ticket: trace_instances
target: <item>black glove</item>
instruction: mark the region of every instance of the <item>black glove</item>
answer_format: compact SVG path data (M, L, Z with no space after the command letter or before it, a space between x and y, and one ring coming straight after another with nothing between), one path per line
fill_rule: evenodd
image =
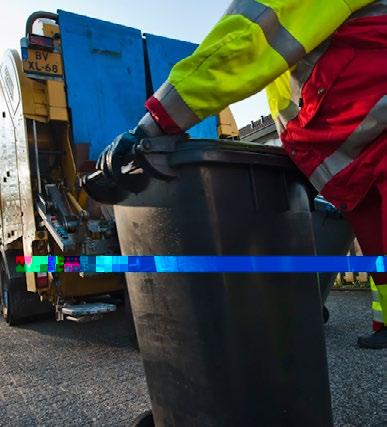
M105 148L100 155L96 163L96 169L102 171L106 177L116 182L121 181L122 168L134 161L134 147L141 141L130 131L119 135L114 139L112 143Z
M99 157L96 164L96 168L104 173L105 177L111 180L123 188L135 193L142 191L148 183L148 178L144 173L142 168L136 160L135 147L140 143L140 139L133 131L129 131L117 136L111 144L106 147Z
M138 193L145 189L149 181L149 176L145 174L140 166L136 163L135 148L140 142L140 138L130 131L116 137L112 143L105 148L98 158L96 165L97 172L90 175L84 176L81 180L81 185L92 198L102 203L111 204L119 203L129 196L130 193Z
M130 192L124 189L119 186L112 180L107 178L102 171L98 171L91 174L86 175L81 178L80 183L81 186L91 198L103 204L107 204L112 205L120 203L124 201L130 194Z
M150 138L142 137L137 130L127 132L120 135L108 146L104 150L99 157L96 164L97 172L82 179L82 185L90 196L100 202L116 204L123 200L131 193L139 193L146 188L151 178L169 180L175 178L175 173L168 165L167 155L175 150L175 143L188 140L188 135L184 134L178 135L166 135Z

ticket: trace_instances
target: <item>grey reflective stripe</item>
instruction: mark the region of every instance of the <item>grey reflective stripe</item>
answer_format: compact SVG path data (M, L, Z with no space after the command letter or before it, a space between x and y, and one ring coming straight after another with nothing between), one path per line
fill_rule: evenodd
M376 1L371 4L364 7L350 16L349 20L370 16L379 16L386 15L387 13L387 0L378 0L380 1Z
M165 110L168 114L174 121L179 127L183 131L184 131L190 128L194 125L200 122L201 120L190 108L184 101L171 83L165 82L155 93L153 96L159 100Z
M310 76L314 67L320 58L325 52L329 45L329 38L326 41L322 43L316 48L301 59L290 73L291 101L290 105L286 108L280 111L279 115L275 121L277 130L280 136L285 129L289 121L290 121L297 117L300 110L299 104L301 96L302 88L303 86Z
M343 144L320 165L314 171L309 178L317 190L321 191L324 187L331 179L354 161L358 157L362 150L371 144L375 138L379 136L387 127L387 94L379 100L362 122Z
M384 323L384 319L383 315L382 310L376 310L374 309L372 310L373 314L373 319L375 322Z
M291 100L290 99L290 103L288 107L280 111L279 114L278 118L280 129L284 130L286 127L289 121L295 118L298 114L300 109L298 105L296 104Z
M321 57L326 51L330 43L330 39L327 39L308 54L302 58L302 60L298 62L295 68L291 72L291 80L290 82L291 90L292 101L298 105L301 95L302 88L310 76L316 64Z
M163 135L163 132L153 119L149 112L147 112L139 122L138 125L138 129L140 133L149 137L155 137Z
M276 50L285 60L289 66L296 64L306 53L305 49L302 45L286 28L282 26L274 10L254 0L234 0L225 13L225 15L241 15L260 26L268 42L274 50Z
M372 295L373 299L374 302L378 302L380 303L379 293L376 289L376 291L372 291Z

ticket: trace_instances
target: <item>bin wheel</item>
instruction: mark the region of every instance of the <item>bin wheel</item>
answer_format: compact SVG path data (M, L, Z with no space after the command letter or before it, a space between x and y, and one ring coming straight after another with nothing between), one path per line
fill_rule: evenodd
M128 291L127 287L125 287L124 294L124 298L125 316L129 332L129 339L131 346L132 346L137 350L139 350L139 347L137 337L132 310Z
M330 315L328 308L324 305L322 311L323 319L323 323L326 324L328 322Z
M148 410L142 414L137 417L134 421L132 425L132 427L155 427L152 411Z

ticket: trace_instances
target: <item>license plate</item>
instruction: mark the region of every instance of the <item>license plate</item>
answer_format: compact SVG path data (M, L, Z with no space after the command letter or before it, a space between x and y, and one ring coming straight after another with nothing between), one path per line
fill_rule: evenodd
M54 76L58 77L63 75L63 71L61 54L53 52L49 52L44 50L34 49L27 49L28 55L24 58L23 63L23 68L25 73L30 74L46 75L50 76Z

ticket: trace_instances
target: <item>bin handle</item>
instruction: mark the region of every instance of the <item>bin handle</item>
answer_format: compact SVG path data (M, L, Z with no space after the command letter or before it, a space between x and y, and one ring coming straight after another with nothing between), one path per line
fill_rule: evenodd
M153 177L162 180L170 180L176 178L177 174L175 170L170 167L168 159L168 155L169 155L175 152L177 143L184 143L188 141L189 137L187 134L180 134L178 135L165 135L157 137L147 138L142 139L139 144L135 148L135 152L138 164L142 167L144 171Z
M331 218L342 218L342 214L340 210L338 209L331 203L321 196L320 195L316 197L314 201L315 209L320 212L324 213L326 217Z

